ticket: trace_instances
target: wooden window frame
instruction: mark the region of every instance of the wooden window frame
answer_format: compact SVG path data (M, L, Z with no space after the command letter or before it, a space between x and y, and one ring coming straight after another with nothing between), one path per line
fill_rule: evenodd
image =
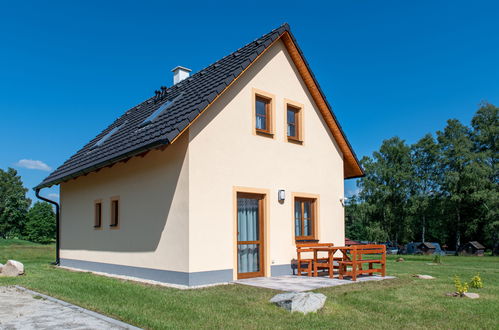
M293 208L292 206L293 214L293 229L294 237L295 241L312 240L317 240L318 234L317 236L318 230L318 207L317 209L318 202L318 198L312 197L294 196L293 201ZM295 209L296 205L295 205L297 201L300 201L301 213L301 220L300 218L301 226L301 232L304 233L304 221L305 223L304 214L304 202L311 202L311 206L310 210L311 214L311 218L312 234L308 236L296 236L295 227Z
M119 229L121 220L120 222L121 213L120 200L119 196L115 196L110 198L110 225L109 225L111 229ZM117 215L115 214L115 210L114 203L117 202ZM116 218L116 223L115 220L115 216Z
M252 129L254 134L270 138L274 138L274 131L275 125L274 121L275 105L275 97L273 94L257 89L252 89L252 102L253 110L252 114L253 120L252 119L253 124ZM257 115L256 108L256 102L258 98L267 102L265 119L267 130L259 129L256 126L256 119Z
M284 113L285 131L284 129L285 140L289 142L294 144L303 145L303 111L304 107L303 104L285 98L284 103ZM288 126L289 125L287 116L288 108L295 112L295 128L296 136L288 136Z
M94 229L99 230L97 229L102 229L102 200L100 199L94 201ZM97 211L97 207L99 204L99 212Z

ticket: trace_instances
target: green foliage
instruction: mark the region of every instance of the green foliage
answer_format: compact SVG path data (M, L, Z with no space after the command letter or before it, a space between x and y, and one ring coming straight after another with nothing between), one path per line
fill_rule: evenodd
M454 276L454 284L456 289L456 293L461 296L465 295L463 294L467 292L468 292L468 284L465 282L461 282L460 278L458 276Z
M441 264L441 255L437 254L435 254L433 259L433 263L437 264Z
M395 240L408 240L411 236L410 228L407 224L408 196L409 196L412 171L410 157L410 149L403 140L396 137L383 142L380 150L373 153L373 158L365 157L360 161L365 170L366 176L359 180L358 184L361 189L359 196L361 200L367 202L366 211L369 216L371 223L377 223L378 225L372 228L380 228L388 234L387 236Z
M22 234L26 220L26 216L28 208L31 203L30 199L26 198L27 189L24 187L20 177L14 169L8 167L7 171L0 169L0 238L11 238L18 237Z
M378 223L374 223L365 228L365 236L368 241L375 242L383 242L387 241L388 238L388 234L382 229Z
M483 282L481 278L479 273L478 273L471 279L470 284L469 284L471 288L477 288L475 289L482 288L483 288Z
M383 141L379 151L374 152L371 157L365 157L360 161L366 172L366 176L358 180L359 194L352 199L346 209L346 229L347 237L359 240L366 240L374 235L379 238L379 229L385 232L389 240L404 244L411 241L434 241L448 245L451 250L468 241L475 240L479 241L499 254L499 169L497 160L499 156L499 108L485 102L479 108L472 120L471 127L467 127L457 120L451 118L443 130L436 132L436 139L430 133L412 145L407 145L401 138L396 137Z
M56 232L55 222L55 214L50 203L44 202L36 202L33 207L29 210L28 215L28 220L25 227L25 237L29 240L33 242L45 244L50 243L54 241Z

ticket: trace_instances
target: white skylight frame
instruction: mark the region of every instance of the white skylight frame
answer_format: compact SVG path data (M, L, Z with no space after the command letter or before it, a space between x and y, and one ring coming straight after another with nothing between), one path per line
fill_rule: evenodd
M94 144L92 148L96 148L101 146L118 131L128 122L126 121L121 124L122 125L117 126L112 129Z
M181 93L173 99L172 100L168 100L164 103L156 110L143 121L140 125L140 127L143 127L148 125L155 121L160 115L170 107L171 107L173 103L177 101L182 95L184 93Z

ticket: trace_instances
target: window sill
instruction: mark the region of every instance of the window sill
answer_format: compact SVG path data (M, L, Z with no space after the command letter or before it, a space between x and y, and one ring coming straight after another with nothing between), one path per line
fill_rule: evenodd
M262 136L272 138L274 137L274 134L268 131L256 130L256 134Z
M288 136L287 138L288 142L301 145L303 144L303 140L302 140L298 138Z
M317 243L320 241L312 237L296 237L295 239L295 243Z

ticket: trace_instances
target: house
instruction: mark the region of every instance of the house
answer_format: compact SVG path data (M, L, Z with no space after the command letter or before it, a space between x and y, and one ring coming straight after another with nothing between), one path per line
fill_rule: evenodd
M470 241L459 248L458 254L461 255L468 255L483 256L484 254L485 248L483 245L476 241Z
M60 215L58 231L58 261L61 266L135 277L187 286L227 282L240 278L291 274L291 260L296 257L296 241L315 240L344 245L343 180L364 175L357 159L287 24L285 24L192 75L189 69L178 67L174 69L174 85L157 90L154 96L127 111L39 184L35 189L38 197L40 189L60 184Z
M431 255L435 253L436 247L431 243L427 242L423 242L418 245L417 244L417 249L423 253L421 254L430 255Z

